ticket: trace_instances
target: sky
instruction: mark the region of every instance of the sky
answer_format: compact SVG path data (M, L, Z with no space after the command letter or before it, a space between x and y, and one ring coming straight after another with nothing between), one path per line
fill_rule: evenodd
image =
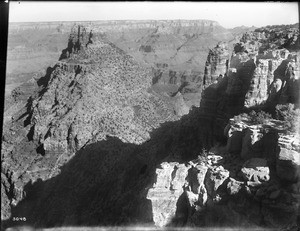
M36 22L59 21L84 21L107 20L168 20L183 19L190 20L205 19L217 21L225 28L232 28L238 26L253 26L260 27L270 25L293 24L299 22L298 3L296 2L203 2L124 2L43 2L24 2L9 2L9 22Z

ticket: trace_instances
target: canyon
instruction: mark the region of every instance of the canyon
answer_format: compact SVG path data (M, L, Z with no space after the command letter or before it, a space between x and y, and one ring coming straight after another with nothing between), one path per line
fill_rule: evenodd
M201 92L199 87L202 83L202 79L207 53L218 41L228 41L232 44L241 36L244 31L250 31L256 28L235 28L230 30L224 28L214 21L206 20L176 20L154 21L156 20L138 21L123 20L121 21L96 21L86 22L85 25L90 27L102 37L107 39L130 55L141 65L147 67L151 67L153 72L156 77L153 80L155 90L164 94L173 94L179 90L189 108L193 105L199 106L200 100ZM11 23L9 28L8 43L7 69L5 95L7 100L5 105L9 105L14 99L10 99L11 92L16 89L19 99L23 98L26 99L29 95L25 89L33 89L32 81L35 81L46 74L45 70L50 66L55 65L60 53L65 47L65 42L68 38L72 27L79 22L41 22L39 23Z
M55 62L46 72L24 82L8 96L4 118L1 157L2 161L1 184L3 227L23 225L22 221L14 222L12 217L26 217L26 224L38 228L77 226L104 226L135 225L165 227L212 227L279 228L290 230L299 228L300 192L300 145L299 141L300 119L299 101L300 71L299 55L300 47L298 25L274 26L259 28L241 29L243 34L234 34L211 21L197 21L106 22L80 24L64 23L59 26L55 23L41 24L37 27L12 25L12 30L17 34L24 30L51 30L65 38L63 46L53 42L53 46L62 46ZM11 56L26 54L26 50Z

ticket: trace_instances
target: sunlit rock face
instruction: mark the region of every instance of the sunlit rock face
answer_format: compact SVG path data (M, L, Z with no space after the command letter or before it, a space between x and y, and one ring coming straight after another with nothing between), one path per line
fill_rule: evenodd
M175 162L167 163L165 162L161 164L161 169L156 169L157 179L156 177L156 182L153 186L153 188L148 191L147 198L151 200L152 204L153 220L157 226L162 227L170 224L175 217L177 209L179 197L183 195L183 188L186 183L185 180L188 174L189 167L187 167L183 164L179 164Z
M288 35L292 34L297 37L299 33L297 29L293 28L276 27L275 29L266 28L247 33L243 35L239 42L234 45L232 54L228 60L227 65L224 65L226 59L224 58L228 56L225 46L219 45L209 53L205 70L204 81L210 81L202 95L200 104L204 115L217 117L216 126L221 128L226 122L222 122L222 118L229 118L240 113L244 109L266 105L273 107L278 104L292 103L298 105L299 101L299 59L297 53L300 47L297 38L294 42L289 41ZM211 77L215 72L214 82L211 81ZM224 74L218 72L218 70L225 70ZM274 31L276 31L276 39L274 37Z
M175 112L178 116L182 116L189 113L189 108L186 104L182 95L179 91L175 96L174 98L175 100Z
M203 82L204 86L207 86L213 83L220 81L224 76L227 72L228 68L229 56L228 44L220 42L216 47L210 50L207 59L205 67L205 72Z
M299 207L299 171L300 167L299 158L299 133L286 133L286 122L272 119L264 124L254 124L245 117L239 122L231 120L225 131L229 135L227 146L212 148L206 155L201 153L198 159L180 164L176 162L164 162L156 170L155 182L148 191L147 198L151 201L153 221L156 226L179 226L183 225L194 226L203 226L233 224L243 226L260 227L262 220L268 227L279 228L295 226L297 219L297 211ZM280 214L280 218L275 219L276 214Z

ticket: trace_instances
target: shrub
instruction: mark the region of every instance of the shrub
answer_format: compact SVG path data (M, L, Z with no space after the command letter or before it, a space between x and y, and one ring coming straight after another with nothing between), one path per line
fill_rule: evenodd
M254 110L249 113L249 118L252 123L257 124L263 124L267 122L271 119L272 119L272 118L271 114L267 113L263 111L255 112Z
M236 116L234 116L234 119L233 117L235 123L239 123L240 122L244 119L249 119L249 118L248 114L244 113L240 114Z

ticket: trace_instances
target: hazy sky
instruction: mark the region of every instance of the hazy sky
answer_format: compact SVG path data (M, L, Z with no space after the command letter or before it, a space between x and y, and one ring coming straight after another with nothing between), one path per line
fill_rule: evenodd
M285 3L279 2L193 2L23 2L10 2L9 20L12 22L26 22L49 21L82 21L105 20L122 20L126 19L143 20L152 19L156 20L179 19L187 19L191 20L200 19L206 19L218 21L223 26L227 28L244 25L249 26L253 25L257 27L278 24L291 24L299 22L298 9L298 2L292 2Z

